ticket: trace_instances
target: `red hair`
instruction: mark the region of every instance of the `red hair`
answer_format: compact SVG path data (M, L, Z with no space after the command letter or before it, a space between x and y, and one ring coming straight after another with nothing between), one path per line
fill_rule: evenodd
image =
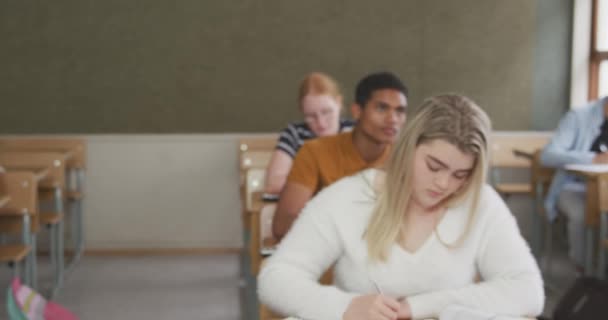
M334 98L338 99L342 96L338 85L336 81L332 78L326 74L319 72L312 72L303 79L300 85L299 89L298 102L301 102L303 98L307 95L311 94L316 95L328 95Z

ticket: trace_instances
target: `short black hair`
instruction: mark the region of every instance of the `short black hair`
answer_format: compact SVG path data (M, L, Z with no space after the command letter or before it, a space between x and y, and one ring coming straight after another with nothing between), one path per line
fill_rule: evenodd
M385 89L393 89L402 92L407 98L408 94L408 89L395 74L388 72L377 72L368 75L359 81L356 87L355 94L355 101L360 107L364 107L371 97L374 91Z

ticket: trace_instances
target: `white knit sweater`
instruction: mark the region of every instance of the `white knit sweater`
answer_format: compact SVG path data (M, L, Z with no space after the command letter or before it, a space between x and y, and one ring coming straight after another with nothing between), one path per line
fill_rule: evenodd
M436 230L416 252L411 253L396 244L391 248L389 259L384 263L370 263L367 257L367 246L362 236L367 226L374 204L375 193L370 186L378 170L370 169L341 180L326 188L307 204L276 252L267 262L258 278L258 294L262 302L283 314L306 319L322 320L341 319L352 298L362 294L378 293L372 282L376 282L384 294L396 297L407 297L414 319L435 318L448 306L462 306L498 315L535 316L543 312L544 294L541 275L527 244L521 236L515 220L499 195L489 185L483 188L476 218L468 236L462 245L456 248L447 248L438 238L448 243L455 241L463 232L470 204L468 199L448 210ZM334 286L321 286L316 280L335 262ZM483 280L475 284L477 274Z

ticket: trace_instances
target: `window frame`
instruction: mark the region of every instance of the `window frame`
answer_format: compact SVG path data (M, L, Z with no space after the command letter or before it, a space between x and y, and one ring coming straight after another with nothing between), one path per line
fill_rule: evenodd
M605 61L608 61L608 51L601 51L597 49L597 37L598 17L599 13L598 9L599 0L592 0L591 23L590 53L589 62L589 79L588 96L589 100L594 100L598 99L599 89L599 74L600 64Z

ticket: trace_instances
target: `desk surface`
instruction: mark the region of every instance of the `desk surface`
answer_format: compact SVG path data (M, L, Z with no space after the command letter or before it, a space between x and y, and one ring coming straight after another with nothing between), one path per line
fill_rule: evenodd
M4 167L6 171L26 171L33 172L35 177L36 181L39 182L45 178L49 173L49 168L45 167L41 167L26 165L2 165L3 169Z
M0 146L0 150L13 152L55 152L65 154L70 157L73 157L77 151L77 147L57 146L53 145L45 146L34 146L36 147L28 146Z
M566 164L565 169L569 171L577 174L592 175L597 174L608 173L608 165L606 164L592 164L584 165L574 164L570 164L572 165L567 165Z

